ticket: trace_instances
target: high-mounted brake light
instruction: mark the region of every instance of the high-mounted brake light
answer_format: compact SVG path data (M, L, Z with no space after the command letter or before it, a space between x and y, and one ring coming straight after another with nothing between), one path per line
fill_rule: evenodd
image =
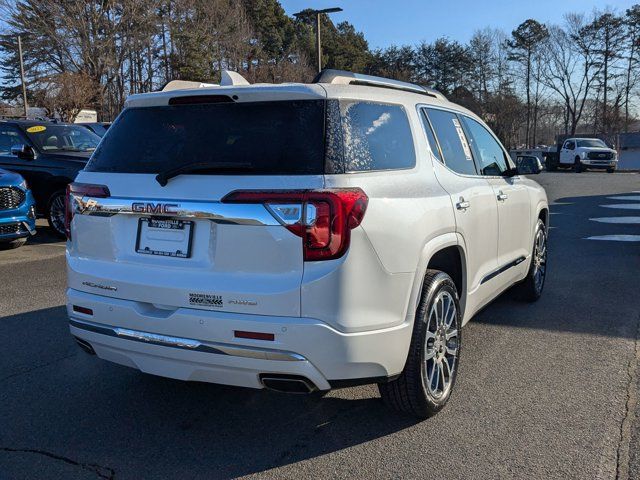
M347 189L276 191L233 191L222 199L223 203L263 204L280 223L293 233L302 238L304 261L328 260L341 257L348 249L350 242L350 231L360 225L366 211L368 200L367 195L359 188Z
M71 240L71 234L70 227L73 217L75 209L74 198L78 198L81 199L85 197L106 198L110 196L110 192L107 186L102 185L79 183L75 183L75 182L67 185L65 200L65 232L68 240Z

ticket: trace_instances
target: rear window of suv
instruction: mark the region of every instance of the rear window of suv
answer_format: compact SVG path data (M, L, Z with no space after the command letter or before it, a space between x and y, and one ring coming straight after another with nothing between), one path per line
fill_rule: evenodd
M237 103L195 104L126 109L110 128L85 169L89 171L129 173L158 173L197 162L216 164L220 169L202 170L207 174L284 175L340 173L413 168L416 162L412 135L407 116L403 106L352 100L299 100Z
M222 103L133 108L124 111L110 129L85 169L90 171L130 173L156 173L196 162L208 162L226 165L219 174L324 174L324 100L318 100L238 103ZM239 170L232 169L236 164Z

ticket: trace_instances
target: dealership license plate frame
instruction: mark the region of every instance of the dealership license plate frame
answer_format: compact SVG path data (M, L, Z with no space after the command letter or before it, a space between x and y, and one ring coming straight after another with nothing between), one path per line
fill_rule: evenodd
M194 226L194 221L162 217L142 217L138 219L138 224L135 248L136 252L140 254L169 257L174 258L191 258ZM152 240L145 237L151 229L158 231L186 231L186 244L182 242L181 247L173 251L169 250L163 250L151 247L147 244ZM186 251L182 250L186 247Z

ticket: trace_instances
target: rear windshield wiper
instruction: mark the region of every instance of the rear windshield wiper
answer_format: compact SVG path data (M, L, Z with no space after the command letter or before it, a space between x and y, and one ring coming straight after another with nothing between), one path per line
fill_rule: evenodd
M163 187L167 185L169 179L187 173L203 171L250 170L252 169L252 164L248 163L236 163L214 162L197 162L179 166L159 173L156 177L156 181Z

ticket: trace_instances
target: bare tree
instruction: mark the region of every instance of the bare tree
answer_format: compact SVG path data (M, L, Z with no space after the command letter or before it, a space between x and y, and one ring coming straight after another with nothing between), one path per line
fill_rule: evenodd
M638 50L640 46L640 5L635 5L626 10L625 20L627 32L626 80L624 90L624 99L625 113L624 124L625 132L629 132L630 116L630 98L632 89L635 87L637 80L637 75L633 73L637 71L638 63Z
M542 43L548 36L548 31L545 25L533 19L528 19L516 28L512 33L512 37L507 43L510 49L510 59L522 65L524 69L526 100L526 141L527 147L530 143L530 136L532 111L531 96L531 79L537 77L533 74L534 70L534 59Z
M565 133L575 134L577 126L580 121L595 78L599 72L593 49L594 39L581 33L585 24L583 15L571 14L565 17L565 28L554 26L549 28L549 37L545 43L542 52L543 67L541 77L545 85L557 94L564 104L566 111L564 126Z
M620 97L614 103L613 115L609 108L609 95L619 76L618 63L622 57L622 53L625 46L624 39L626 32L623 18L610 11L606 11L602 13L596 13L594 19L588 24L583 27L578 31L580 38L592 38L591 50L596 63L599 67L598 76L601 85L602 101L602 124L604 130L607 134L615 123L615 116L619 114Z
M91 78L82 73L65 72L53 75L43 80L43 88L35 93L40 105L46 110L47 116L54 118L58 118L66 122L72 122L79 112L84 108L91 104L95 94L96 86Z

